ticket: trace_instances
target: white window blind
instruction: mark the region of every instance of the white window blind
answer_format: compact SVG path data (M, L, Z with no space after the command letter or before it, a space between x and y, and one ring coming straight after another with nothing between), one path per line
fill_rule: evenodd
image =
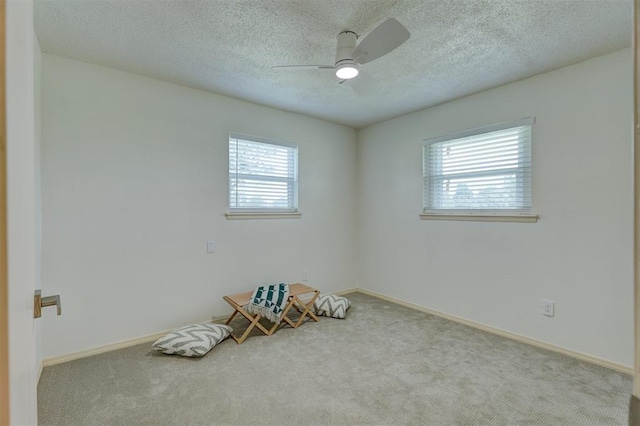
M515 122L486 127L453 135L426 140L423 150L424 202L424 212L436 214L471 214L481 211L482 213L531 214L531 129L534 119L528 118Z
M229 202L231 211L241 212L246 211L295 212L297 208L298 169L297 164L298 151L297 147L236 134L229 134Z

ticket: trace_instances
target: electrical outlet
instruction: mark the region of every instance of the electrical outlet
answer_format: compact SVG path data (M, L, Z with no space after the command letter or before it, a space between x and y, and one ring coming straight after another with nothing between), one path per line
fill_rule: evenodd
M550 300L547 300L543 299L542 302L542 313L543 315L553 317L554 315L554 302Z
M303 273L303 281L308 281L309 279L309 272L308 270L304 270Z
M215 251L215 245L214 241L208 241L207 244L207 253L214 253Z

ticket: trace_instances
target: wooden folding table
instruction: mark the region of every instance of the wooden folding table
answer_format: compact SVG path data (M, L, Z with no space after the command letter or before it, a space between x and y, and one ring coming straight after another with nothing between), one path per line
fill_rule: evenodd
M289 297L282 314L280 322L276 323L268 329L258 322L262 318L262 314L250 314L243 308L251 301L252 291L246 292L228 296L222 298L233 307L234 311L225 324L228 326L238 313L245 317L249 321L249 325L240 338L232 334L231 338L240 344L246 339L255 326L263 333L268 336L274 333L283 322L285 322L294 328L298 328L307 316L314 321L318 322L318 317L313 313L312 308L315 301L319 294L318 290L300 283L289 284ZM287 314L292 308L300 313L300 317L295 321L289 318ZM299 296L312 293L312 298L307 301L302 300Z

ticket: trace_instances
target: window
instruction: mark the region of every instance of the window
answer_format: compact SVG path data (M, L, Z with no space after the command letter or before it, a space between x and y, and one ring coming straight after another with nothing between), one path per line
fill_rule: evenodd
M297 190L298 186L297 173L297 161L298 151L297 147L271 141L235 134L229 134L229 204L231 213L252 212L292 213L297 211Z
M534 122L533 117L514 122L482 128L453 135L425 140L423 149L424 205L424 216L449 214L454 215L531 215L531 127Z

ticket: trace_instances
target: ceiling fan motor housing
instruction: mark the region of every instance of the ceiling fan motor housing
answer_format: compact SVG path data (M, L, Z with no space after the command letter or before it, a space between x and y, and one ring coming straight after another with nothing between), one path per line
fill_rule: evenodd
M336 58L335 65L337 67L348 63L357 66L352 56L353 50L355 49L357 42L357 36L354 32L350 31L343 31L338 35L337 40Z

